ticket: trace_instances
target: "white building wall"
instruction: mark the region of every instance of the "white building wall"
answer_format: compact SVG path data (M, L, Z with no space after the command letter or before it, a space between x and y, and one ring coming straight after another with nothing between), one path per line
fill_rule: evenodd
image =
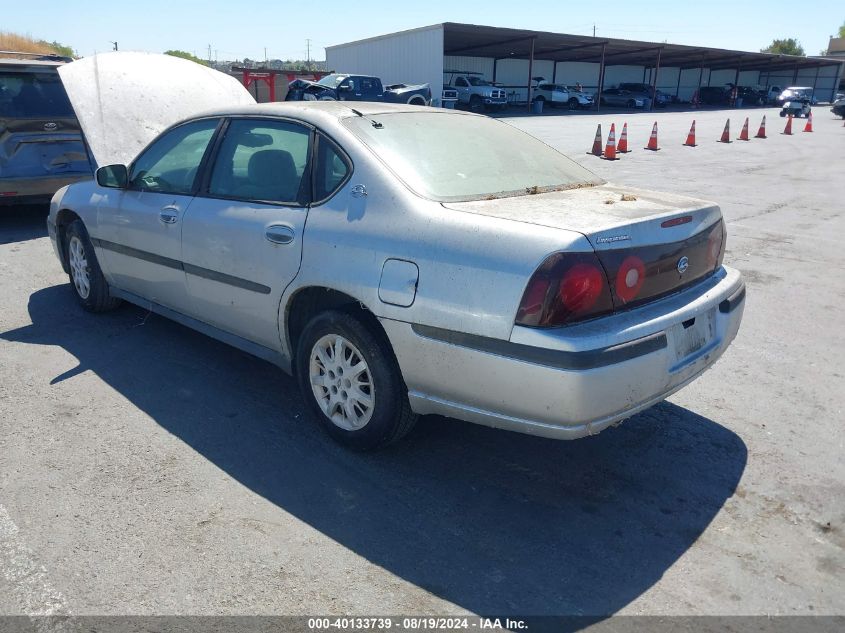
M397 83L419 84L424 83L430 84L433 100L439 106L443 80L443 25L434 26L417 29L326 48L326 60L328 69L338 72L372 75L380 77L385 85Z
M643 66L607 66L605 72L604 88L609 88L614 87L620 83L627 83L632 82L639 83L643 82L644 69Z
M494 64L493 59L489 58L465 56L443 56L443 70L458 71L476 73L480 73L485 80L489 81L493 81ZM442 49L438 52L442 57Z
M598 89L600 65L598 63L584 62L557 62L556 82L565 85L574 85L580 82L585 91L595 93Z

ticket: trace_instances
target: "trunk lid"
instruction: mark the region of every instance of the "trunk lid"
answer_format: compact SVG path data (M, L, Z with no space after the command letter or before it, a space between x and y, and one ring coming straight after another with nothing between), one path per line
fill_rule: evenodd
M167 55L131 52L112 52L87 57L59 67L59 73L96 165L129 164L142 149L160 133L175 123L207 110L255 103L254 99L235 78L191 61Z
M443 204L447 208L533 224L538 226L576 231L584 235L592 246L604 269L616 309L632 307L679 290L709 275L720 266L724 245L724 228L719 207L712 203L678 195L605 184L599 186L499 199Z

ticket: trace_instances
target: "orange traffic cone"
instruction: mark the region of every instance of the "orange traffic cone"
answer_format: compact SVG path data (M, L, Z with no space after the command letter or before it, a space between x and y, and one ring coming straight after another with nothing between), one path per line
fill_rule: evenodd
M692 124L685 143L684 142L684 146L696 147L695 136L695 120L693 120Z
M794 115L790 114L788 116L786 125L784 131L781 133L784 135L792 135L792 122L793 116Z
M602 139L601 124L598 125L592 148L588 153L597 156L601 156L602 152Z
M749 119L747 116L742 128L740 136L739 135L738 140L749 141L749 134L748 129L749 123Z
M718 142L727 143L731 143L729 127L730 123L730 119L728 119L722 134Z
M657 128L657 122L655 121L647 146L643 149L654 151L658 151L660 148L658 147Z
M631 151L628 149L627 136L627 124L625 121L620 137L619 142L616 149L617 153L628 153Z
M612 124L608 137L604 155L600 157L607 160L618 160L616 154L615 129L615 124Z
M764 115L761 122L760 126L755 138L759 138L763 139L767 138L765 129L766 121L766 116Z
M807 121L803 130L803 132L813 132L812 123L812 113L811 111L808 115Z

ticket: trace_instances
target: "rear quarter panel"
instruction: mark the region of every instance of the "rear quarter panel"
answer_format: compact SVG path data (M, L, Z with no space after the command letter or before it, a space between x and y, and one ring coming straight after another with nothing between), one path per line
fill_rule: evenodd
M329 287L357 298L377 316L503 339L510 336L519 302L529 277L549 254L564 249L592 252L589 242L579 233L443 208L441 204L420 198L407 189L381 161L346 131L340 140L355 162L354 174L341 191L327 203L310 209L305 231L301 271L282 300L282 311L296 291L309 286ZM378 288L384 262L390 258L414 262L420 271L415 299L409 307L392 306L379 300ZM365 197L353 197L351 188L363 184L369 194Z

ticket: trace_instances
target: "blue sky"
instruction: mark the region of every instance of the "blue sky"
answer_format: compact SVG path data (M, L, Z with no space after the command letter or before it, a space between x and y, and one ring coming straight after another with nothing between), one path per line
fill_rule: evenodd
M207 58L209 44L221 59L244 58L263 59L265 46L269 58L305 58L307 37L312 41L312 59L324 59L324 46L446 21L584 34L591 34L595 23L598 36L701 45L755 51L769 44L773 38L797 37L808 54L818 55L845 20L845 3L829 0L798 3L774 0L688 2L683 0L645 2L619 1L595 3L552 0L458 2L436 0L396 1L358 0L308 2L157 0L130 2L87 0L79 2L0 0L1 30L25 33L40 39L55 40L72 45L82 56L111 49L111 41L118 40L121 49L159 52L175 47Z

